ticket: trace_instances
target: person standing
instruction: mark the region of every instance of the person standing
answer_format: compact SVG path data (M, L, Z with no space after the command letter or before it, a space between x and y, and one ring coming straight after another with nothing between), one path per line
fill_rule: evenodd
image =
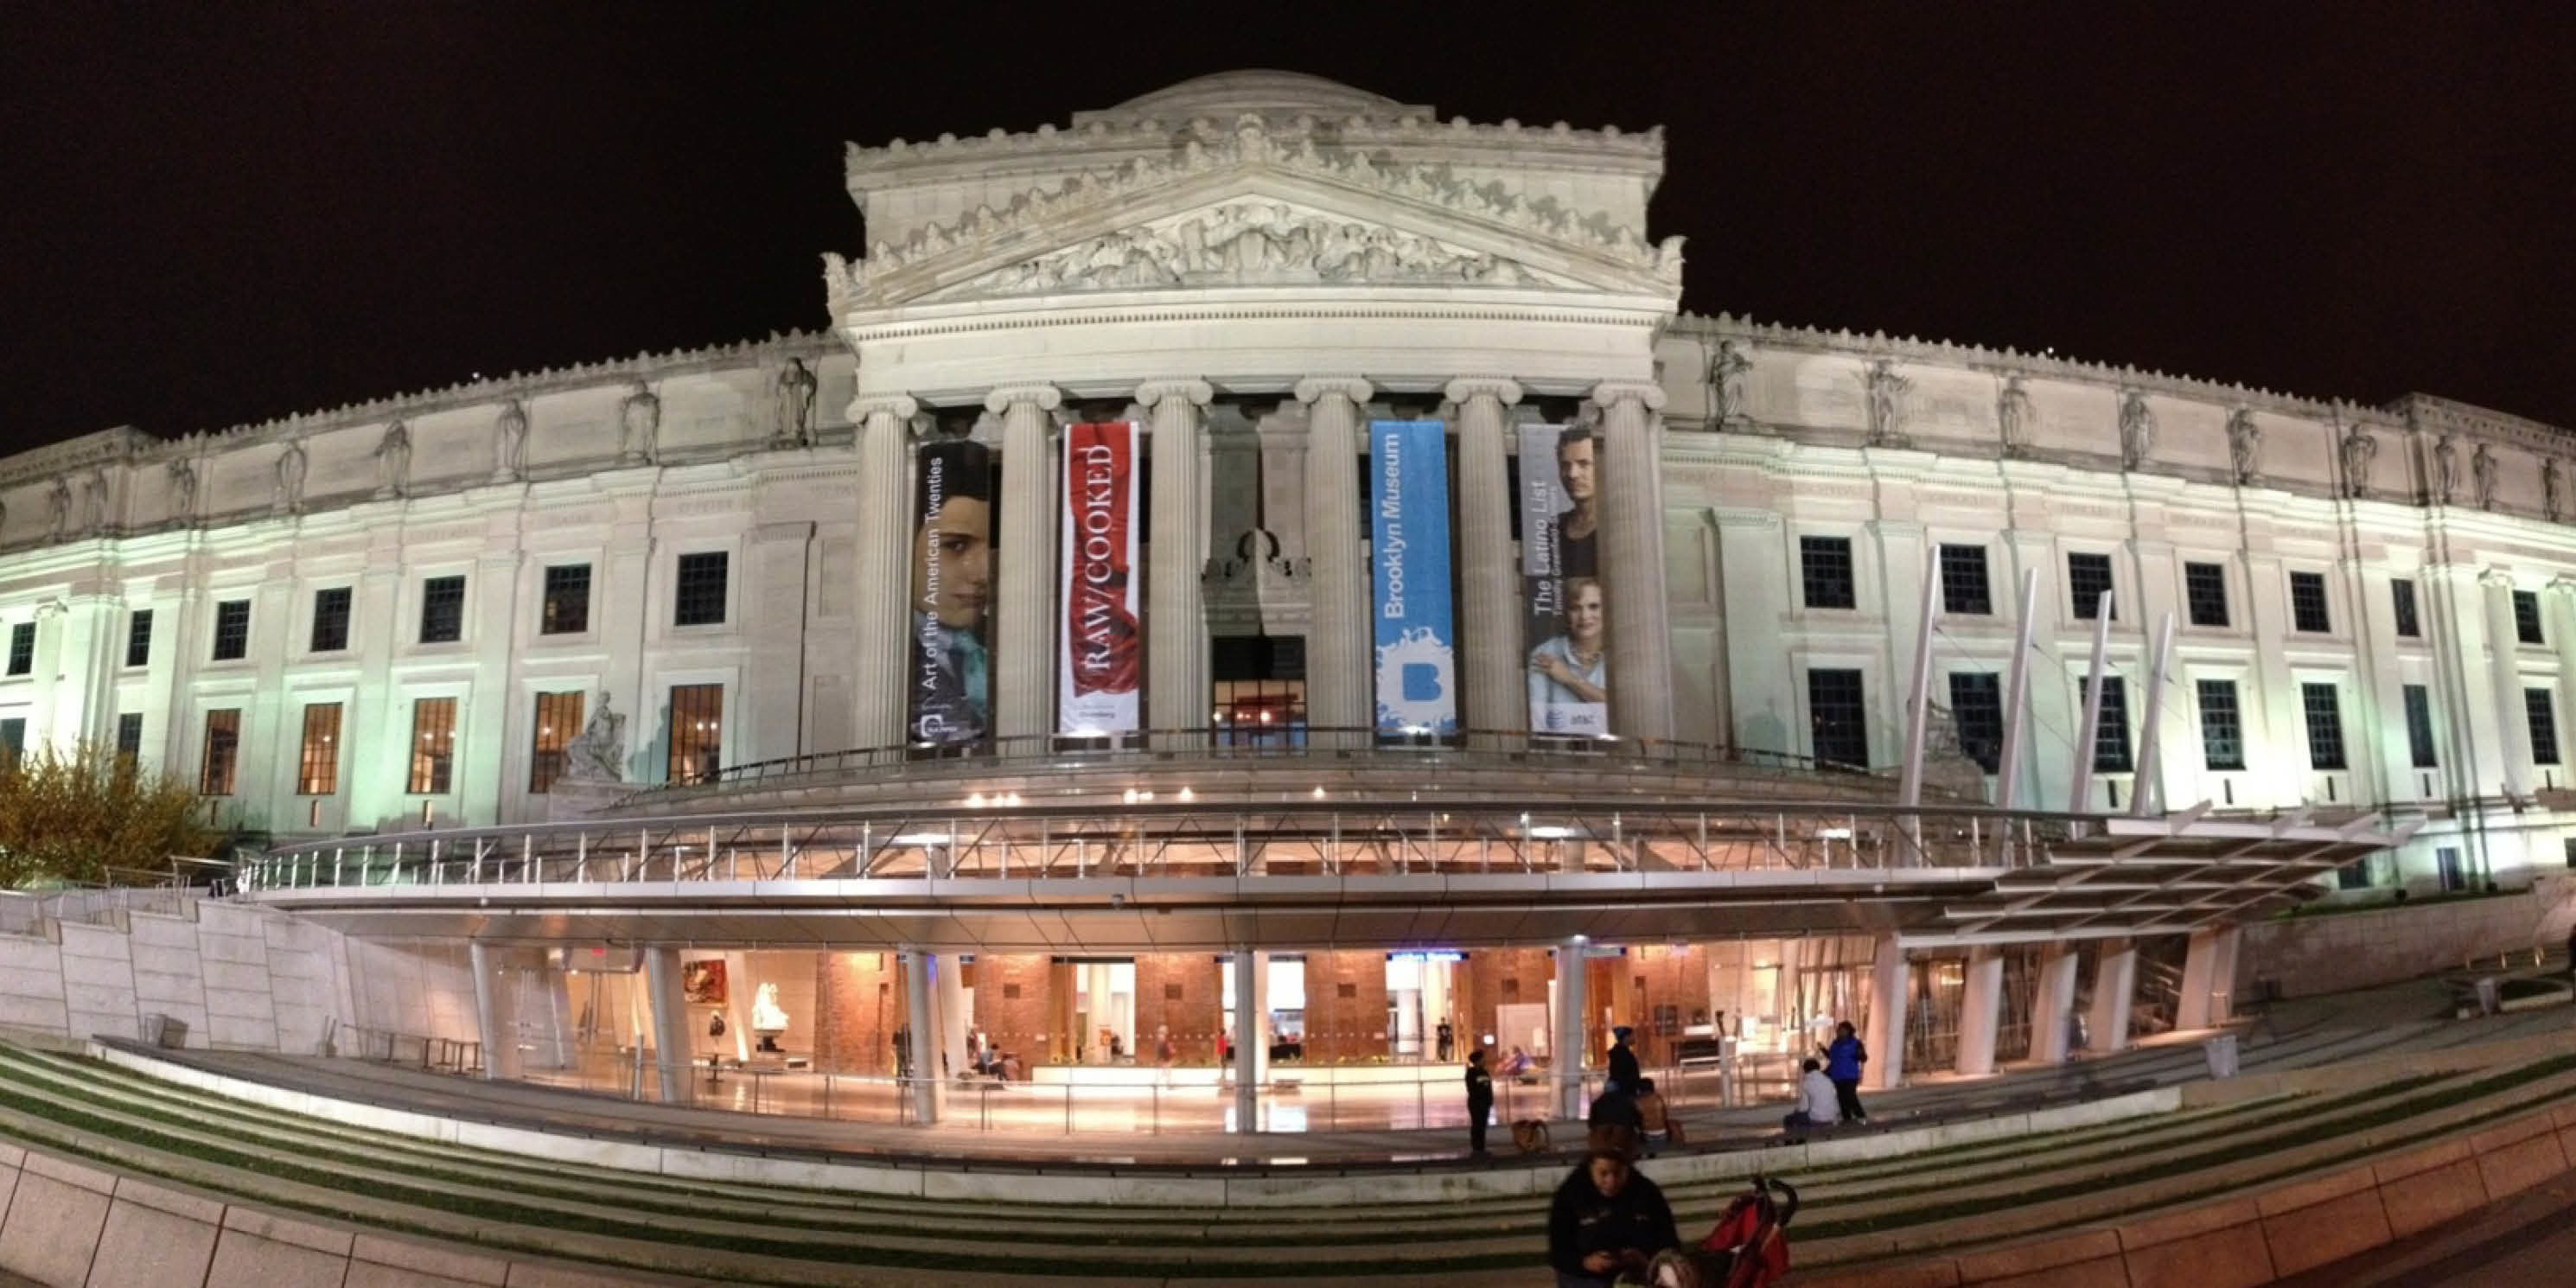
M1445 1063L1454 1058L1455 1048L1454 1029L1450 1020L1443 1018L1436 1029L1436 1057L1439 1062Z
M1835 1040L1824 1049L1825 1073L1835 1088L1841 1120L1851 1122L1866 1122L1867 1117L1857 1092L1863 1066L1868 1058L1865 1046L1857 1036L1854 1025L1847 1021L1839 1024Z
M1469 1053L1465 1076L1465 1083L1471 1153L1480 1157L1487 1153L1487 1130L1494 1100L1492 1076L1486 1067L1486 1052L1480 1048Z
M1158 1083L1169 1087L1173 1080L1173 1070L1176 1060L1176 1051L1167 1026L1158 1024L1155 1055Z
M1552 1200L1548 1230L1549 1264L1556 1274L1557 1288L1608 1288L1622 1273L1641 1277L1655 1254L1681 1246L1675 1222L1666 1198L1653 1182L1635 1172L1627 1158L1614 1152L1593 1152L1567 1176Z
M1610 1086L1631 1096L1638 1094L1642 1075L1639 1060L1633 1048L1629 1044L1634 1030L1626 1026L1613 1027L1614 1043L1607 1054L1607 1080Z

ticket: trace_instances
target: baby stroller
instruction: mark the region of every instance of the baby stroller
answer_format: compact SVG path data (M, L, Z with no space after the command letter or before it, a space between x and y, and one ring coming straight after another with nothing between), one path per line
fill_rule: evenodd
M1787 1273L1790 1258L1784 1232L1800 1205L1796 1189L1782 1180L1755 1175L1748 1191L1731 1201L1710 1233L1694 1248L1669 1251L1658 1255L1648 1266L1646 1282L1652 1288L1771 1288Z

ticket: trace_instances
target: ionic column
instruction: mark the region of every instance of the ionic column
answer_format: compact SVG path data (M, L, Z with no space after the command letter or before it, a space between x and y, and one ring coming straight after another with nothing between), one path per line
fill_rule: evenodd
M906 713L905 673L908 657L909 532L905 514L910 476L909 424L919 405L907 395L857 399L849 412L860 423L854 615L859 627L853 652L854 736L858 748L893 747L903 742Z
M1374 725L1368 567L1362 553L1358 476L1360 451L1359 408L1374 392L1368 382L1354 376L1300 380L1293 392L1308 408L1308 435L1304 461L1304 527L1308 554L1311 615L1307 638L1305 691L1309 725L1319 730L1360 730ZM1311 736L1319 747L1369 739L1360 735L1318 733Z
M1061 393L1050 385L998 388L987 396L986 407L1003 417L1003 486L995 626L994 686L996 735L1003 739L1041 737L1052 732L1052 683L1055 672L1055 542L1060 517L1057 504L1059 475L1052 448L1052 411L1061 404Z
M2531 797L2537 775L2518 661L2518 633L2512 600L2513 578L2501 568L2490 568L2479 576L2488 646L2493 697L2501 747L2505 794L2523 800Z
M1606 597L1610 655L1611 729L1625 738L1668 739L1673 736L1671 653L1665 597L1658 411L1666 399L1661 387L1648 382L1603 382L1588 397L1603 410L1599 564Z
M1464 378L1449 383L1445 396L1459 408L1457 457L1462 660L1465 723L1469 730L1496 732L1524 731L1528 716L1520 579L1511 559L1510 522L1514 498L1510 495L1507 457L1508 409L1523 395L1517 383L1506 379Z
M1144 384L1135 396L1150 409L1152 503L1149 521L1147 724L1157 728L1204 728L1209 722L1208 638L1203 607L1202 576L1206 559L1201 409L1213 399L1213 389L1205 380L1175 379Z

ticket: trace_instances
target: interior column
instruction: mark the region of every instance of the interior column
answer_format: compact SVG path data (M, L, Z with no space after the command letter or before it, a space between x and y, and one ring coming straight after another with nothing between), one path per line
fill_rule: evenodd
M1660 386L1645 382L1603 382L1590 393L1590 400L1602 408L1600 569L1608 612L1612 732L1626 739L1670 739L1673 735L1671 648L1665 592L1658 411L1666 398Z
M478 1041L482 1050L481 1076L488 1081L504 1078L504 1049L498 992L490 950L485 940L469 940L469 965L473 980L473 994L476 1011Z
M2031 1057L2045 1064L2063 1063L2070 1056L2069 1025L2081 958L2071 947L2061 944L2045 949L2039 969L2032 1010Z
M1862 1071L1862 1086L1875 1090L1892 1089L1903 1085L1905 1041L1911 978L1906 953L1894 934L1879 937L1872 962L1872 994L1868 1030L1861 1035L1870 1055Z
M1205 380L1181 379L1151 382L1140 387L1136 399L1150 408L1152 500L1149 522L1147 725L1159 729L1201 729L1209 724L1208 636L1201 590L1207 539L1204 522L1201 409L1212 400L1213 390ZM1167 741L1167 745L1193 745L1195 737Z
M2126 939L2105 939L2098 945L2088 1028L2088 1049L2097 1054L2112 1054L2128 1049L2132 994L2135 986L2136 957L2134 943Z
M911 1073L910 1085L904 1089L909 1094L913 1124L924 1126L939 1122L937 1048L931 1035L938 1018L933 1006L931 978L933 956L917 947L905 947L900 954L906 991L905 1024L907 1054Z
M1556 997L1549 1066L1556 1093L1557 1117L1580 1121L1586 1116L1588 1106L1582 1077L1585 1059L1586 971L1589 937L1577 935L1555 948Z
M1003 476L998 577L994 609L996 640L994 667L995 732L1001 739L1042 738L1053 732L1052 685L1055 673L1056 537L1062 518L1057 500L1061 473L1054 456L1052 411L1061 404L1061 393L1050 385L997 388L986 398L986 407L1003 417Z
M1965 971L1955 1071L1968 1076L1994 1073L2001 1002L2004 960L1999 952L1992 947L1972 948Z
M1527 729L1528 711L1520 578L1512 560L1511 515L1513 505L1508 474L1509 409L1523 394L1516 382L1495 378L1462 378L1447 385L1446 396L1458 409L1457 456L1462 670L1465 720L1472 746L1478 733L1507 733Z
M1312 742L1317 746L1366 745L1373 739L1363 732L1374 724L1372 642L1367 613L1371 601L1359 503L1360 407L1374 393L1369 382L1352 376L1301 379L1293 394L1308 407L1308 435L1304 461L1304 526L1309 565L1311 615L1306 651L1306 702Z
M2185 1030L2209 1028L2210 1019L2209 1010L2213 960L2217 931L2202 928L2190 933L2175 1011L2175 1028Z
M678 948L652 946L644 951L645 979L661 1101L668 1104L688 1103L691 1047Z
M1257 1132L1259 1095L1268 1065L1268 1037L1265 1026L1268 955L1243 948L1234 952L1234 1022L1233 1043L1234 1119L1236 1132Z
M904 742L909 635L910 535L906 521L910 477L909 424L919 405L907 395L857 399L849 414L861 423L854 503L857 520L854 615L859 625L853 652L854 739L860 748L891 748Z

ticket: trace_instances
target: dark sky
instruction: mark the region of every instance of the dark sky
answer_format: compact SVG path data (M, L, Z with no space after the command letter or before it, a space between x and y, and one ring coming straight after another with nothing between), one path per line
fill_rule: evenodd
M1195 4L1158 14L1087 2L1028 19L982 4L623 6L433 3L314 6L0 3L0 451L127 423L172 435L504 372L825 325L817 253L861 249L859 218L841 191L841 142L1028 128L1205 72L1260 65L1307 71L1474 119L1669 127L1670 159L1653 231L1689 235L1689 309L2036 349L2317 395L2380 401L2417 388L2576 428L2576 5L2277 3L2107 11L2106 5L1737 5L1685 0L1628 11L1586 0L1535 8Z

